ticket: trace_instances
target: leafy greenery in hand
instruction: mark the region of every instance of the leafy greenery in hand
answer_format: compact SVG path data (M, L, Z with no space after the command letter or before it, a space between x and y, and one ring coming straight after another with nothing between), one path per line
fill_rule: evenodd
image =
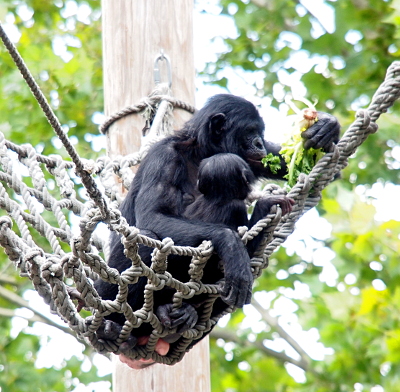
M309 174L318 161L325 153L320 149L305 149L301 134L316 122L318 121L316 108L307 100L302 99L309 107L300 111L291 102L290 105L297 113L290 132L281 147L280 154L284 159L288 167L288 173L283 177L287 179L287 185L292 188L296 183L300 173ZM269 153L262 161L266 167L268 164L271 172L275 174L280 168L280 158Z

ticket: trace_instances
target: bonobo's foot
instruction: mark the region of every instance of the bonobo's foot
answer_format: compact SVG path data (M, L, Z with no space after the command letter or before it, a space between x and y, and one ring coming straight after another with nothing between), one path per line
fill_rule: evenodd
M71 300L77 300L78 303L76 309L78 313L82 310L82 308L86 306L86 304L79 291L75 288L68 286L66 286L66 289L69 296Z
M192 328L196 325L198 318L197 312L193 306L187 303L182 303L182 306L180 308L174 309L172 304L161 305L157 308L155 313L159 319L162 325L170 329L180 326L177 332L180 333L184 332Z
M102 319L102 323L96 332L98 339L107 340L116 340L119 336L122 330L122 326L114 321ZM136 346L138 340L132 334L128 339L120 345L121 352L126 352L130 349Z

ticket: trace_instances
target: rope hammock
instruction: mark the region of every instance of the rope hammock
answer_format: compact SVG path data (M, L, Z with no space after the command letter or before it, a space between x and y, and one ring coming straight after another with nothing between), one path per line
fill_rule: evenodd
M121 353L120 345L129 338L132 330L144 323L150 323L153 329L147 344L122 352L132 359L152 359L157 362L172 365L181 360L194 342L210 331L222 316L210 318L213 304L218 296L218 285L201 283L202 271L212 253L212 244L206 240L197 248L177 246L168 238L158 241L140 234L137 228L129 226L118 210L121 200L115 180L117 174L125 188L129 188L133 178L131 167L139 163L152 144L171 131L171 114L174 106L193 112L193 108L171 97L167 85L159 84L150 96L110 118L100 127L103 133L117 119L132 113L145 113L151 127L139 152L123 157L112 159L103 156L95 161L88 161L80 158L67 138L57 119L17 51L0 25L0 36L38 101L50 123L71 156L72 162L62 160L59 156L42 156L29 144L19 146L9 141L0 132L0 207L8 213L0 218L0 244L23 276L29 277L38 293L50 307L51 312L58 314L80 338L101 353ZM358 111L355 120L335 147L320 159L309 175L300 175L298 182L287 195L296 201L291 213L282 217L280 208L276 207L252 228L241 227L238 232L245 243L261 232L264 240L251 261L254 278L258 277L268 265L268 259L293 231L295 223L306 212L318 204L321 192L347 164L349 158L370 134L377 131L376 121L400 96L400 62L395 62L389 67L385 80L374 96L368 109ZM167 285L175 290L174 306L179 307L183 299L204 293L208 294L208 301L193 328L183 333L177 342L173 343L167 355L161 357L154 349L158 339L172 332L164 328L153 311L153 294ZM132 260L132 266L121 273L107 266L108 250L107 236L97 234L96 229L101 222L106 223L108 230L116 231L122 237L127 257ZM126 321L116 341L98 339L96 332L105 317L113 312L123 313ZM167 259L170 254L190 256L189 282L177 281L167 270ZM144 293L144 306L134 312L127 302L128 285L136 283L144 275L148 281ZM93 281L99 277L120 287L115 300L102 300L93 286ZM85 318L80 315L68 292L71 286L80 292L91 315ZM137 252L139 243L154 248L151 267L143 263ZM80 179L88 195L87 201L78 196L77 175ZM268 194L280 194L285 193L276 185L268 185L264 192ZM70 227L68 220L71 214L79 217L79 228ZM32 228L46 239L35 242L31 234ZM47 186L49 175L55 179L56 189L52 191ZM235 310L230 306L225 314Z

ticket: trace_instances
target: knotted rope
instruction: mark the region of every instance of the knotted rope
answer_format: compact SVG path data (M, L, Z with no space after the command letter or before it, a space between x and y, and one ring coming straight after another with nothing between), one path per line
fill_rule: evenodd
M207 240L197 248L176 246L169 237L160 242L142 235L137 228L129 226L117 208L120 201L113 176L118 175L128 189L134 176L129 168L140 162L150 145L167 131L170 113L169 105L183 107L180 102L170 97L165 86L159 85L148 98L106 121L101 128L103 132L122 115L150 111L152 125L140 152L113 160L104 156L93 162L80 159L66 137L43 95L38 89L22 60L0 26L0 35L46 114L49 121L71 153L73 164L64 161L59 157L43 157L30 145L19 146L7 141L0 132L0 206L9 214L0 218L0 244L22 274L30 278L35 288L49 306L52 312L57 313L77 335L101 353L123 353L134 359L144 358L171 365L181 360L191 344L213 328L223 314L211 318L212 307L219 294L217 284L204 284L201 280L203 269L212 253L212 244ZM288 195L296 201L291 213L281 218L280 207L274 207L270 214L251 228L238 228L244 243L258 235L263 235L262 244L251 261L253 274L256 278L268 264L268 259L274 250L292 233L296 222L302 214L316 205L321 197L321 192L347 164L348 159L369 134L377 131L376 119L400 96L400 62L395 62L390 66L385 80L374 96L368 110L358 111L356 119L336 146L319 161L309 175L302 175ZM154 293L167 286L175 290L174 306L180 306L182 300L204 293L209 295L196 325L184 333L164 357L154 351L156 340L171 333L163 327L154 312ZM107 235L98 233L100 222L106 222L109 230L114 230L122 237L127 257L132 260L132 266L121 273L106 264L108 245ZM114 341L98 339L96 333L104 318L112 312L124 313L126 320L118 337ZM167 257L172 254L191 257L188 282L177 281L167 270ZM144 303L142 309L134 310L127 304L128 285L136 283L140 277L146 277L148 282L144 291ZM146 346L137 346L127 351L120 346L128 340L132 331L144 323L150 323L153 329ZM112 301L102 300L91 283L99 276L106 281L118 285L118 296ZM78 312L68 293L67 280L79 291L92 315L85 319ZM90 200L82 201L77 198L77 187L70 175L71 168L75 170L88 192ZM151 267L143 263L138 254L139 243L154 248ZM39 246L29 232L31 226L47 240L47 245ZM46 171L54 177L60 192L48 190L45 175ZM78 229L68 226L68 216L71 212L80 217ZM279 194L284 192L274 184L266 187L266 194ZM27 167L33 185L29 185L22 174L21 166ZM13 189L20 197L20 202L10 198L6 188ZM18 228L18 236L13 229L13 224ZM230 306L225 313L231 312L235 309ZM92 175L97 175L97 184Z

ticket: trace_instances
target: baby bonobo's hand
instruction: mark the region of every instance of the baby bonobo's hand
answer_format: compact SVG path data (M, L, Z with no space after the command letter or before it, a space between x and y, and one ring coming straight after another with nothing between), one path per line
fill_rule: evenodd
M258 207L260 207L264 210L264 214L267 215L273 205L279 205L282 211L282 216L286 215L292 211L292 207L295 203L296 202L292 199L284 195L270 195L272 196L267 196L262 198L258 200L257 204L261 204L262 205Z
M75 288L68 286L66 286L66 289L69 296L71 300L77 300L77 305L76 309L78 313L86 306L85 300L83 298L80 292Z

